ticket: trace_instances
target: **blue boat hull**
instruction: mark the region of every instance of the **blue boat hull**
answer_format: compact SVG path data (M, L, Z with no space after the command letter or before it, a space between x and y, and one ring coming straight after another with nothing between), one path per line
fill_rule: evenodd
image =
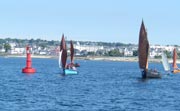
M65 75L75 75L79 73L75 70L69 69L65 69L64 72Z

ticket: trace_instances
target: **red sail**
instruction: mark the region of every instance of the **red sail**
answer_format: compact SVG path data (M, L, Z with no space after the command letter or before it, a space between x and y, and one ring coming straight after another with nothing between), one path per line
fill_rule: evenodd
M60 51L62 51L61 58L62 68L64 69L66 67L67 53L66 44L64 36L64 35L63 33L62 38L60 46Z
M142 69L148 69L148 56L149 48L149 44L147 36L147 33L143 22L143 20L140 28L139 37L138 55L139 61L139 67Z
M62 61L62 68L65 69L66 65L67 55L67 51L68 50L64 49L62 51L61 63Z
M173 54L173 65L172 63L173 67L172 65L173 68L178 68L177 64L176 63L177 56L176 49L174 47Z
M71 39L70 43L70 47L71 57L71 63L73 63L74 51L73 43Z
M64 33L62 36L60 47L60 52L62 49L66 49L66 44L64 36Z

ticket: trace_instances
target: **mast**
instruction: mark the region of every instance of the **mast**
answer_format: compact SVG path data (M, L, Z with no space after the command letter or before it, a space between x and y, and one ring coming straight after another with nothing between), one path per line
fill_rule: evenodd
M139 38L138 53L139 63L139 67L142 69L148 69L148 56L149 48L149 44L147 36L147 34L144 24L144 22L142 21L139 34Z
M176 62L177 56L176 49L174 47L173 54L173 62L172 66L174 69L179 67L177 65Z

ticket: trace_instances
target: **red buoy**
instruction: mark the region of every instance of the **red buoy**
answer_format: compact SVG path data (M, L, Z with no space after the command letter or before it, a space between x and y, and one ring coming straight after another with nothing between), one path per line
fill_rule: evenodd
M26 67L22 69L23 74L24 73L29 73L27 74L34 73L37 71L33 68L32 69L32 64L30 50L28 45L26 48L27 59L26 57Z

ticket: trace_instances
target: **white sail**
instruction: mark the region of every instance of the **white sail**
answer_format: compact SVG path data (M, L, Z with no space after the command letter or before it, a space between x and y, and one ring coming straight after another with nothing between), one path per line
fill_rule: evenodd
M59 68L62 68L61 61L62 49L59 53Z
M170 69L169 63L166 55L163 51L162 53L162 63L165 71L169 71Z

